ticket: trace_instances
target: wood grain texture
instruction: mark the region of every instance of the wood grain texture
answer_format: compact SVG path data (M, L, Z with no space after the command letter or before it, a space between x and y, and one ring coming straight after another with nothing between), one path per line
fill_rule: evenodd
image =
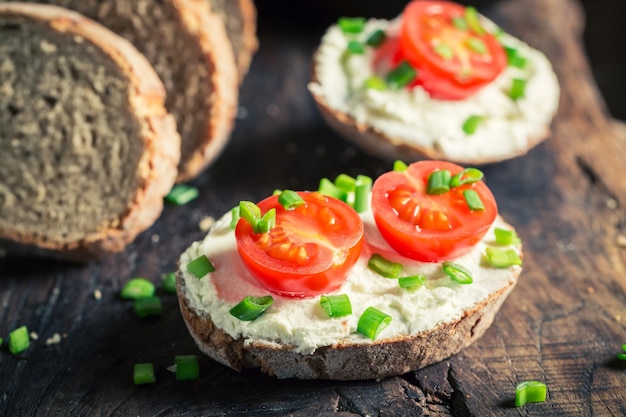
M233 137L219 160L192 183L201 190L199 199L184 207L167 207L158 222L123 253L83 267L40 259L6 257L0 260L0 337L24 323L40 336L25 353L14 358L3 345L0 351L0 415L13 416L416 416L617 416L626 414L625 365L614 359L626 339L626 163L626 127L611 119L591 75L581 41L585 15L575 0L500 0L483 10L504 28L547 53L559 75L563 91L552 137L524 157L485 167L485 173L505 218L517 228L525 244L525 269L516 288L504 304L493 325L479 341L456 356L421 371L379 381L348 382L275 380L252 370L239 374L201 356L201 379L179 383L167 369L176 354L199 353L181 320L175 296L160 292L165 307L163 316L147 320L135 317L130 303L117 297L122 284L134 276L145 276L158 283L162 273L174 270L177 257L190 243L204 235L198 225L205 216L217 217L243 199L260 199L276 188L314 188L321 177L334 178L338 173L378 175L388 168L387 164L362 153L332 133L322 122L306 90L311 55L324 30L337 16L319 10L302 18L273 10L268 2L258 1L260 49L241 88L241 111ZM539 379L548 384L548 401L518 409L512 405L515 384L526 379ZM154 362L158 379L156 385L134 386L131 379L134 362ZM61 343L46 346L46 339L59 332ZM94 299L94 290L102 291L102 300Z

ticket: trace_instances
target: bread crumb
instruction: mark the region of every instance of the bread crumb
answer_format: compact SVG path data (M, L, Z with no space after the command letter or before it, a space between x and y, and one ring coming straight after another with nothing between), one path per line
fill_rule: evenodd
M587 287L587 293L589 294L593 294L595 291L596 290L592 287L591 286Z
M609 209L616 209L618 206L617 200L616 200L613 198L609 198L608 200L607 198L606 204Z
M157 234L153 234L151 237L151 242L155 244L159 242L160 240L160 236Z
M241 120L247 118L248 114L248 110L244 107L239 107L238 110L236 118Z
M35 332L30 332L30 338L33 340L37 340L39 339L39 335Z
M99 289L95 289L93 295L96 300L100 300L102 297L102 293Z
M45 40L43 40L40 44L40 48L44 53L49 54L55 53L57 50L57 46Z
M56 295L58 295L60 293L60 289L57 287L56 286L53 290L53 294Z
M51 345L60 343L61 339L61 335L58 333L54 333L52 337L48 338L46 341L46 346L50 346Z
M210 216L205 216L199 223L199 227L201 231L206 232L208 231L215 222L214 218Z
M622 234L621 234L617 236L616 242L619 247L626 247L626 235Z
M615 318L615 320L619 322L621 321L621 317L620 315L616 315Z

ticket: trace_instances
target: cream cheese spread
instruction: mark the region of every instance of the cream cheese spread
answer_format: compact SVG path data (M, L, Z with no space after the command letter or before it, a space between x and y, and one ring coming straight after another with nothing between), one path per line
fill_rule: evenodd
M366 124L388 137L420 148L435 148L452 161L499 160L525 153L531 140L543 137L558 107L559 89L557 78L550 63L544 54L512 36L502 32L499 38L502 44L516 49L527 61L523 69L509 66L492 82L468 98L458 101L432 99L420 85L412 89L387 89L383 91L364 88L364 81L374 75L373 61L374 49L367 47L364 54L347 54L346 50L350 38L365 42L369 34L379 29L384 30L388 37L396 37L400 27L400 18L392 21L376 19L368 20L362 33L348 38L337 25L330 27L324 36L315 57L314 63L317 80L308 86L310 92L327 103L330 108L352 116L358 124ZM510 98L509 93L514 78L526 79L525 96L514 101ZM484 117L478 129L471 135L466 134L461 127L471 115L479 115ZM496 26L485 18L483 25L488 28Z
M258 341L270 344L290 345L293 350L302 354L311 354L319 347L332 345L339 341L351 343L371 343L370 339L356 333L358 318L367 307L372 306L393 317L390 325L380 333L378 340L419 333L440 324L461 318L465 311L477 305L495 291L512 283L522 268L517 266L499 270L485 266L482 258L486 247L495 244L494 227L510 228L499 216L485 237L467 254L454 260L471 271L474 283L461 285L442 272L441 263L424 263L402 257L390 247L378 231L372 214L369 210L361 214L365 230L365 242L359 259L344 283L335 293L348 295L352 304L353 314L348 317L330 318L319 304L319 297L305 298L290 298L268 293L247 271L238 254L234 230L230 227L231 217L230 212L217 221L204 239L193 243L180 257L181 271L190 308L199 313L208 315L216 326L235 338L244 338L246 344ZM398 280L382 277L367 267L368 258L375 252L403 265L402 277L420 273L428 276L425 285L416 289L408 290L399 287ZM230 314L229 310L248 295L258 297L272 294L274 302L267 311L253 321L241 321ZM186 265L200 255L206 255L215 266L215 271L200 279L186 271ZM520 253L522 246L510 246Z

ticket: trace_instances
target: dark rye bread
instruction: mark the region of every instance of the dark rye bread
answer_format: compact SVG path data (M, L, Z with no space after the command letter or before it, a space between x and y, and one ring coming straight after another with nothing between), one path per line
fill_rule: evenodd
M233 51L227 36L223 20L213 12L207 0L171 0L129 1L107 0L43 0L42 2L66 7L97 21L128 40L148 59L165 85L167 94L165 107L174 115L182 141L181 155L178 178L179 183L195 177L218 156L230 136L237 108L239 79Z
M180 140L173 117L166 112L164 105L165 93L163 85L147 60L127 41L100 25L74 12L54 6L20 3L0 3L0 156L0 246L7 250L35 252L59 258L83 261L121 250L157 219L162 210L164 197L174 183L180 150Z

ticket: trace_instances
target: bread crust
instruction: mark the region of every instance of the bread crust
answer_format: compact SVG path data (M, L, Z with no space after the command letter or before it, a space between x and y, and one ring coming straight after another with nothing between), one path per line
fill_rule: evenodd
M57 6L23 3L0 3L0 14L26 17L42 22L57 31L79 36L90 42L111 58L127 78L129 85L129 103L142 128L142 135L136 139L143 142L144 152L139 162L136 174L140 184L125 212L111 224L107 225L77 241L69 242L58 242L13 230L0 230L1 243L10 251L24 252L77 261L86 261L99 258L110 253L120 252L140 233L150 227L159 216L163 207L163 197L169 192L175 181L180 154L180 138L177 132L175 120L164 108L165 89L150 63L129 42L97 23L79 14Z

